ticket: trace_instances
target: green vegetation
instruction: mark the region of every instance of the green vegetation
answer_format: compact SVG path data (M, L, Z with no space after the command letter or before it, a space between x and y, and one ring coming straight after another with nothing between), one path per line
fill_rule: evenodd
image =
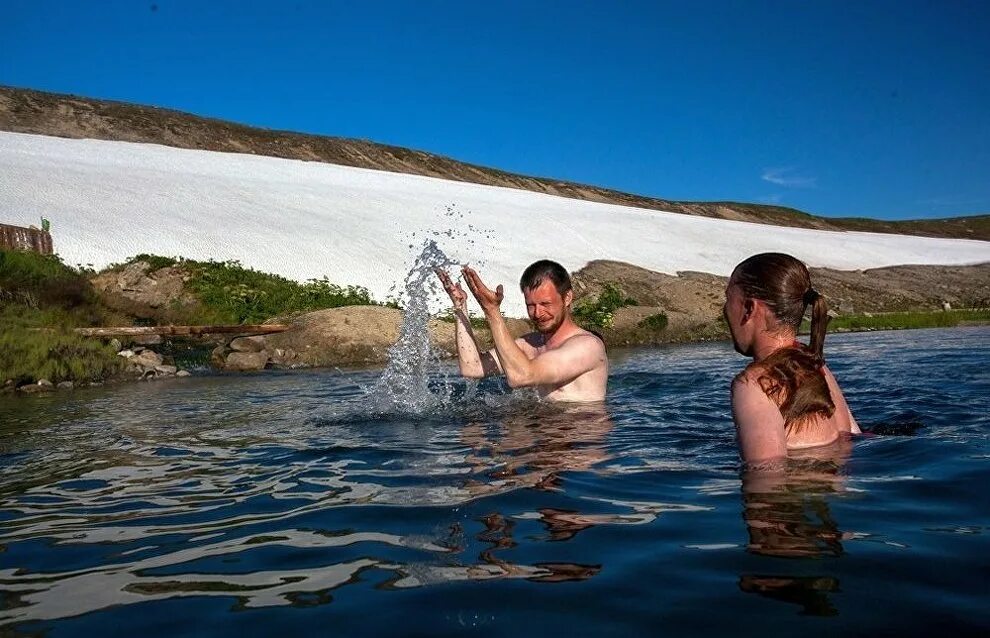
M662 312L647 317L638 322L638 327L658 332L666 329L668 325L668 318L666 314Z
M21 384L44 378L56 383L62 380L103 380L123 369L123 361L100 341L75 335L72 328L98 325L127 325L150 322L106 307L86 277L96 273L85 267L75 269L63 263L58 256L47 256L25 251L0 251L0 386L9 379ZM324 277L303 283L244 267L237 261L203 262L150 255L138 255L124 264L113 266L118 269L136 261L148 262L152 270L179 265L189 273L188 288L200 303L189 307L178 303L159 311L150 321L199 324L229 323L260 323L274 316L349 305L368 305L374 303L366 289L355 286L340 287Z
M122 369L123 359L115 355L115 350L99 341L79 336L64 327L35 329L24 327L6 327L0 335L0 381L13 380L19 384L45 379L55 383L66 380L77 381L99 381L107 378Z
M572 313L575 321L585 329L607 329L612 327L616 310L625 306L637 305L636 301L627 297L617 284L609 282L604 284L602 292L594 299L584 299L574 305Z
M327 278L311 279L304 283L299 283L277 275L262 272L242 266L237 260L221 262L212 261L206 262L184 261L180 264L191 272L190 287L196 296L208 310L213 310L218 321L236 323L256 323L279 315L352 305L374 305L368 290L357 286L343 287L330 282Z
M176 305L166 310L161 318L170 323L207 324L260 323L276 316L351 305L376 305L367 289L357 286L338 286L325 277L300 283L278 275L263 272L243 266L238 260L221 261L199 261L140 253L121 264L114 264L110 269L119 269L141 260L150 265L149 272L172 266L178 266L189 273L188 288L200 303L196 308L186 308Z
M10 379L20 384L44 378L55 383L64 380L103 380L121 368L122 361L112 350L99 342L80 337L71 328L99 323L115 315L102 306L86 278L54 256L46 256L26 251L0 251L0 384Z
M436 315L436 319L448 323L453 323L457 320L454 314L453 308L449 308ZM475 329L487 329L488 325L487 320L483 317L479 317L469 316L470 325ZM504 317L504 312L502 314Z
M829 323L828 328L829 332L842 331L852 331L954 327L967 322L980 323L990 323L990 310L981 310L960 310L917 312L896 312L892 313L851 315L835 317ZM807 319L802 325L802 332L807 332L811 329Z

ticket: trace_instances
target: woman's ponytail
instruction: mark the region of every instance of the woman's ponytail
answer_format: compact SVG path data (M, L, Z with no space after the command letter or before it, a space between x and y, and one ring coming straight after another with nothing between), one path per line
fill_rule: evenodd
M811 305L810 345L810 349L819 362L824 363L823 350L827 327L830 318L826 301L816 290L810 287L805 294L803 300L805 305Z

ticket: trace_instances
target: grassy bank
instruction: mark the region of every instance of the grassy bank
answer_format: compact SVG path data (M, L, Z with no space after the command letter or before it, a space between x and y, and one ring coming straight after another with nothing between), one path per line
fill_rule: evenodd
M186 296L148 313L135 313L140 304L112 302L100 296L89 280L98 273L68 267L57 257L22 251L0 251L0 387L12 380L16 386L45 379L55 383L62 381L102 381L121 373L124 365L113 349L98 340L77 336L73 328L103 325L128 326L138 324L220 324L261 323L273 317L342 306L375 304L367 290L356 286L339 286L325 278L299 283L280 276L247 268L235 261L204 262L142 254L107 270L119 271L138 260L150 264L149 272L173 266L181 270Z
M850 332L859 331L913 329L953 327L970 324L990 324L990 309L966 309L964 310L934 311L912 311L876 314L843 315L833 318L828 325L828 332ZM802 324L801 333L808 333L811 325L806 319Z
M120 316L103 306L84 275L62 263L57 256L45 256L30 252L14 251L0 251L0 386L10 380L17 385L42 379L57 383L61 381L102 381L120 370L121 362L112 349L99 342L76 335L72 328L122 320Z
M124 263L112 266L107 270L118 270L140 261L150 264L149 272L168 267L176 267L188 274L187 289L198 303L190 305L174 304L161 310L158 323L216 324L260 323L276 316L353 305L377 305L366 288L355 286L341 286L331 282L325 277L301 283L273 274L246 267L237 261L200 261L144 254L133 257Z

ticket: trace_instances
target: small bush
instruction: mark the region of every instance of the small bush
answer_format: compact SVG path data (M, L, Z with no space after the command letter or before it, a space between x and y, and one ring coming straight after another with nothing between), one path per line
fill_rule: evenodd
M152 271L176 265L182 261L181 258L173 257L167 257L149 254L140 254L129 259L124 263L129 264L139 261L143 261L149 264Z
M453 308L449 308L444 311L436 315L436 319L448 323L454 323L456 319ZM470 325L475 329L487 329L488 325L487 320L481 317L477 317L469 316ZM502 314L504 317L504 312Z
M614 320L614 312L623 306L636 305L636 300L626 297L619 285L609 282L604 284L603 290L595 300L584 299L573 307L572 314L578 324L587 329L607 329L612 327Z
M949 311L917 312L901 312L885 314L839 316L830 321L828 327L829 331L844 330L854 330L910 329L944 327L954 327L965 321L980 322L990 322L990 311L980 310L951 310ZM806 327L810 328L810 324L806 323Z
M117 356L113 349L99 341L79 336L63 326L40 329L7 325L0 335L0 383L12 378L16 383L34 382L43 378L55 383L62 381L103 380L120 370L124 361Z
M352 305L375 305L367 289L357 286L340 286L331 282L328 278L312 279L302 284L277 275L262 272L242 266L238 260L200 262L186 261L182 264L191 271L190 287L205 307L219 313L220 317L235 323L257 323L278 315Z
M668 316L662 312L647 317L638 322L638 327L659 332L665 330L668 325Z
M0 302L22 304L37 309L54 306L65 307L72 307L94 302L95 296L87 279L78 272L63 263L57 255L43 255L30 251L8 250L0 250Z

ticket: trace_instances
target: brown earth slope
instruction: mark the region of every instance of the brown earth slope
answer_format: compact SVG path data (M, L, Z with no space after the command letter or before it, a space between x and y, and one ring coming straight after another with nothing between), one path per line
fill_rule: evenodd
M166 109L0 86L0 130L64 137L154 143L182 148L244 153L368 168L526 190L583 200L712 217L778 225L836 230L858 230L916 235L990 240L990 215L934 220L904 221L882 221L858 218L836 219L818 217L787 207L729 202L684 202L645 197L603 188L546 178L531 177L466 163L430 153L360 140L261 129Z
M605 335L609 343L626 344L723 338L726 333L720 319L727 278L706 273L680 272L675 276L659 273L621 262L595 260L573 275L576 298L596 297L607 283L618 285L626 296L636 301L636 305L619 309L614 315L614 328ZM990 263L971 266L901 266L854 271L813 268L811 274L814 285L826 298L832 311L843 315L905 311L939 311L947 301L953 308L985 308L990 306ZM666 331L654 332L638 329L638 322L661 311L669 317L669 327Z

